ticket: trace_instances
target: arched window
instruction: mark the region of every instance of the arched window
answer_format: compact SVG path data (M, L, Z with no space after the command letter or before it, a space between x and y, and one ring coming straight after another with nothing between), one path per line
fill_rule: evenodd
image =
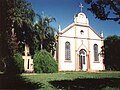
M98 45L96 44L94 44L94 61L98 61Z
M70 52L70 42L67 41L65 44L65 60L70 60L71 59Z

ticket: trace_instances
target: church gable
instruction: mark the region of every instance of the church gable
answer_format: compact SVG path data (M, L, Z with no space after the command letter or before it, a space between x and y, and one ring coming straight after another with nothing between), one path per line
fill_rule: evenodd
M71 24L60 32L58 33L61 33L61 36L66 37L70 37L71 38L75 37L75 33L74 28L75 30L74 23L73 23Z
M93 39L99 40L103 38L94 30L92 30L94 29L89 26L79 24L73 23L67 27L60 32L59 31L60 35L60 36L70 38L76 38L74 37L81 39L79 38L84 39L89 39L87 38L92 39L95 40Z
M99 39L103 39L102 38L88 23L86 25L83 23L77 23L75 22L71 24L61 31L59 32L60 36L65 37L76 38L74 37L79 38L80 38L89 39L87 38L92 39L97 39L95 40Z
M89 21L86 15L82 12L82 9L83 7L81 3L79 7L81 8L81 12L75 15L74 18L74 22L61 31L59 33L60 36L65 37L80 38L84 39L82 38L87 39L94 39L98 40L99 38L99 40L103 38L97 33L96 32L93 28L91 28L90 24L89 26Z

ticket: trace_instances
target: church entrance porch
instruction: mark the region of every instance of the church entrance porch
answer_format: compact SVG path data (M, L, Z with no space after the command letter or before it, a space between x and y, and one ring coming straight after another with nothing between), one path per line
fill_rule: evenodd
M85 59L87 59L86 55L87 57L86 51L83 49L82 48L79 52L79 66L80 70L86 71L87 69L87 60Z

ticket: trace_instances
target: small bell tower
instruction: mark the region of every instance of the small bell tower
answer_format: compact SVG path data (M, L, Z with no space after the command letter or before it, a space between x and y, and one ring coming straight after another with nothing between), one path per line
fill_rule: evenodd
M89 25L89 22L87 16L82 12L83 10L83 5L81 4L79 5L80 9L80 13L76 14L74 17L74 23L77 23L85 25Z

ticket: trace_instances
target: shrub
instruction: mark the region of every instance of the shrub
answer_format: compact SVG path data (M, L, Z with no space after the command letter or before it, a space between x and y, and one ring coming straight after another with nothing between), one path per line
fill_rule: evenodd
M22 54L18 53L17 52L14 56L14 61L17 74L18 73L22 73L24 70L24 61L22 57Z
M53 73L58 71L58 67L57 63L51 54L45 50L40 50L42 51L37 51L34 56L33 58L34 62L34 68L36 73Z

